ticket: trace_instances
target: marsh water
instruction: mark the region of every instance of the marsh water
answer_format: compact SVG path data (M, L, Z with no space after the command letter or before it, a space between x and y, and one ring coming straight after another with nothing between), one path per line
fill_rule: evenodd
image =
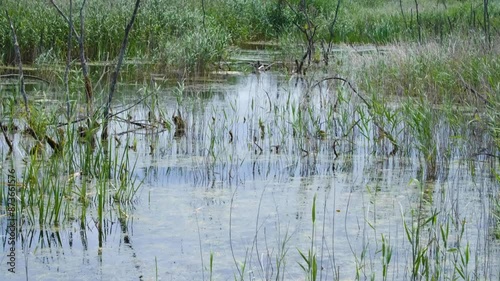
M383 279L384 274L391 280L412 280L415 244L410 241L408 230L421 224L419 245L433 260L428 263L441 269L441 279L458 277L457 269L462 265L472 279L497 281L500 276L500 243L492 234L492 197L499 196L499 186L493 175L497 162L489 157L477 153L488 140L486 136L476 136L478 147L470 148L454 137L446 122L439 123L436 133L437 151L447 156L438 157L436 175L430 179L424 176L428 170L411 136L397 136L408 144L404 152L393 154L390 141L376 138L377 128L370 119L364 119L360 98L336 81L325 81L311 88L317 80L300 79L277 72L251 73L225 73L212 73L209 79L179 84L148 81L147 85L157 89L156 102L144 102L120 114L124 119L147 121L151 112L164 112L167 117L180 114L187 124L185 134L175 136L174 130L160 127L141 130L126 122L115 124L112 131L123 143L137 143L129 155L134 177L140 185L135 201L118 207L111 204L106 211L104 243L99 247L95 211L89 211L84 224L70 220L56 228L35 227L22 230L17 237L16 274L7 272L6 254L2 254L0 280L208 280L232 280L241 275L247 280L306 280L307 264L300 252L307 256L312 246L318 265L318 279L326 280ZM134 103L144 92L145 85L122 85L120 98L115 105L116 111ZM7 253L6 219L2 218L2 252ZM18 150L14 154L17 171L22 171L24 153ZM382 268L387 252L389 246L392 254L385 274ZM126 212L126 222L118 219L118 212ZM245 54L248 60L264 59L256 52L255 58ZM4 152L2 170L9 165ZM467 250L470 257L466 265L462 261ZM389 102L397 109L399 101L395 99ZM442 234L447 227L450 234Z

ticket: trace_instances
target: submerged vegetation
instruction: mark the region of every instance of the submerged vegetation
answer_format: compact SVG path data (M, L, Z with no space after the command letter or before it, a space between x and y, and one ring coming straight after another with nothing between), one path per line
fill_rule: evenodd
M98 254L101 258L117 224L121 241L133 255L137 276L157 276L166 267L164 257L152 257L154 268L141 269L132 241L132 224L135 208L154 209L155 189L141 193L141 184L165 178L168 186L176 184L175 180L211 191L229 189L224 212L229 214L229 259L217 251L223 248L202 242L209 219L197 206L194 211L202 279L269 280L341 280L346 278L382 280L493 280L500 275L498 253L500 246L500 33L500 4L486 1L302 1L248 1L238 0L194 1L140 0L132 1L3 1L0 22L1 63L17 68L2 67L0 79L19 78L14 84L0 85L1 101L0 182L10 184L10 171L17 176L15 197L11 196L6 185L1 186L2 218L8 216L9 204L15 200L16 229L24 251L33 245L26 242L39 232L39 247L64 247L60 230L77 229L85 252L90 242L87 233L97 232ZM249 41L272 41L272 60L235 62L236 47ZM229 90L198 88L189 80L198 74L218 82L233 74L250 84L234 96ZM267 196L274 185L298 190L301 210L279 210L273 196ZM259 203L243 204L237 193L250 182L259 187ZM125 93L129 76L119 76L123 60L145 80L135 82L131 95ZM291 231L281 220L288 216L312 222ZM247 230L245 241L236 241L233 233L238 227ZM240 70L252 69L256 74L232 73L229 68L242 66ZM23 63L43 67L23 75ZM24 76L41 82L25 90ZM248 204L254 218L237 216ZM176 87L165 78L176 72ZM6 234L7 224L2 222L0 229ZM255 219L254 229L245 221ZM269 68L280 70L271 74L265 73ZM162 175L160 165L168 166ZM64 75L59 65L66 64ZM384 176L389 171L399 176Z

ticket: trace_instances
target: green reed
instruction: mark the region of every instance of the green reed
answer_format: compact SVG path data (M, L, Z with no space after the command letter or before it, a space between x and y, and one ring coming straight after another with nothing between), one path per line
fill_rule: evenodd
M316 200L317 196L315 193L313 200L311 212L312 231L311 236L311 244L306 256L300 249L297 249L302 259L305 264L299 264L306 276L306 280L314 281L317 280L318 266L315 245L315 239L316 209Z
M294 13L300 5L295 1L286 2L278 1L238 1L218 0L207 3L196 1L174 2L166 0L156 0L143 2L128 44L127 57L174 67L187 72L198 73L227 58L231 46L250 40L272 40L290 38L294 45L303 37L297 26L305 26L307 17L316 28L315 43L321 42L387 44L398 42L414 42L422 36L425 40L444 40L458 36L467 37L478 34L484 37L481 16L483 12L480 0L451 2L446 4L429 1L419 1L419 22L418 26L413 1L378 2L369 6L360 0L341 3L337 17L335 12L337 1L311 1L304 13ZM25 61L41 64L64 61L66 51L67 25L48 2L6 0L3 4L15 20L22 54ZM117 56L124 29L132 5L130 1L121 0L113 3L109 1L88 2L85 8L85 35L87 39L86 52L90 61L104 61ZM3 16L0 20L0 41L5 48L2 52L2 64L13 62L12 44L6 20ZM500 4L491 2L489 6L489 14L494 15L500 11ZM491 30L498 28L500 22L493 15L490 20ZM73 58L78 55L78 44L73 42ZM63 11L68 14L68 3L59 3ZM74 24L79 27L79 17L74 17ZM287 50L291 47L285 42L282 47ZM76 8L82 3L75 3Z

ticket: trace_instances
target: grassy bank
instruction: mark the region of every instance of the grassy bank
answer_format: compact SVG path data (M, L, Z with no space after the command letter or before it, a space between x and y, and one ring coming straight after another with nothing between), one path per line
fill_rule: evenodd
M208 64L226 58L229 46L252 40L274 40L290 37L297 43L304 39L298 27L315 28L315 41L355 44L360 43L383 44L414 41L441 40L456 36L466 37L471 34L485 33L482 0L449 2L420 1L417 9L414 1L341 1L335 21L337 1L306 1L305 7L298 1L194 1L181 2L162 0L149 0L142 2L137 19L131 34L127 57L151 61L183 69L198 70L205 68ZM62 62L65 57L68 28L66 23L48 1L3 1L3 6L9 11L17 31L24 63ZM133 7L133 1L110 1L88 2L84 10L85 22L86 54L90 61L112 60L117 56L127 20ZM4 12L0 20L0 44L5 46L0 52L2 64L13 64L14 54L10 30ZM489 3L489 35L497 35L500 24L500 4ZM73 14L75 26L79 26L79 9L82 1L75 1ZM68 16L70 4L60 1L61 8ZM73 55L79 54L75 41Z

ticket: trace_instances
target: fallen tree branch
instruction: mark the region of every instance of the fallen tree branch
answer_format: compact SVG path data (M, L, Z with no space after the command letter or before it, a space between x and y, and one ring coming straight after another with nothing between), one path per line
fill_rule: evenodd
M351 83L351 82L344 78L342 77L336 76L334 77L328 77L323 79L312 85L311 89L316 87L323 82L330 80L338 80L343 82L348 85L351 90L358 96L369 109L371 109L371 106L363 96L359 93L358 92Z
M13 146L12 142L9 138L5 129L4 130L4 126L0 121L0 128L2 131L4 138L6 142L9 147L9 150L10 152L13 151Z
M50 137L47 135L45 135L43 139L39 137L35 131L28 125L28 126L25 131L25 132L31 136L37 141L41 143L45 140L53 150L57 152L61 151L62 147L62 145L58 143Z

